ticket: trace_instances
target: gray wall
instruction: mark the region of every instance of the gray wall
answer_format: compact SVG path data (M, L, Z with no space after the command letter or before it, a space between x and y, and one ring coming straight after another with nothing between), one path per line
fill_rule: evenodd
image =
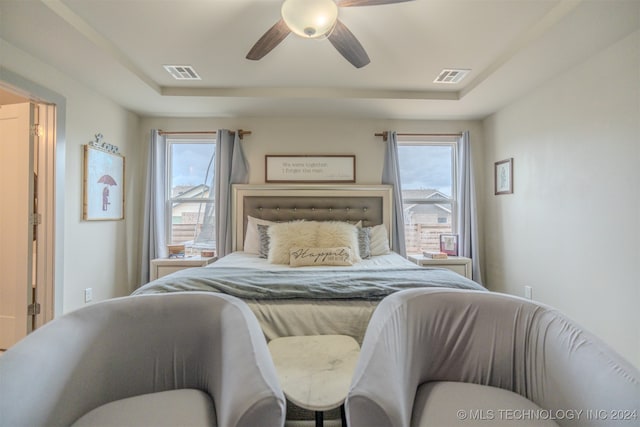
M373 136L377 132L393 129L404 132L443 133L469 130L472 143L479 155L482 149L482 128L479 121L418 121L358 120L323 118L288 118L284 117L264 118L250 118L222 119L209 118L195 119L169 118L144 118L141 122L141 137L146 154L149 131L154 128L173 131L216 130L220 128L251 130L252 134L245 136L243 147L250 164L250 183L264 183L265 175L264 165L266 154L356 154L356 180L358 184L380 184L384 150L384 143L381 137ZM476 165L481 166L480 157Z
M493 185L493 162L514 157L514 194L494 196L491 190L486 192L484 217L486 278L493 290L522 296L524 285L532 286L534 298L560 309L610 344L636 365L640 367L640 245L640 166L640 32L636 32L581 64L561 75L484 121L485 139L485 189L490 190Z

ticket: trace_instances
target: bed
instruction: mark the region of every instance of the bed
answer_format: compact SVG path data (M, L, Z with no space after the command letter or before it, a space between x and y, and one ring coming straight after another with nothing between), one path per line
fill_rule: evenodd
M318 185L234 185L232 192L233 252L208 266L183 270L151 282L135 291L133 295L174 292L197 291L223 292L242 298L255 314L268 340L284 336L322 334L339 334L352 336L361 344L369 320L376 306L385 296L402 289L421 287L439 287L484 290L482 286L449 270L419 267L391 250L392 195L390 185ZM352 256L347 265L325 265L312 260L328 256L339 264L345 248ZM326 236L324 243L317 241L308 248L305 231L313 225L313 236ZM297 247L285 239L283 235L297 241ZM301 259L308 265L291 267ZM278 254L286 257L278 262ZM297 248L299 256L293 260Z

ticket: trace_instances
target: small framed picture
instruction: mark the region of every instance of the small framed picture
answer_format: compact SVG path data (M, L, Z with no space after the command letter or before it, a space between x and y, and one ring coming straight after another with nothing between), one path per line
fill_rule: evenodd
M447 254L449 256L458 256L458 234L440 234L440 252Z
M513 157L502 161L495 162L494 171L495 195L508 194L513 193Z

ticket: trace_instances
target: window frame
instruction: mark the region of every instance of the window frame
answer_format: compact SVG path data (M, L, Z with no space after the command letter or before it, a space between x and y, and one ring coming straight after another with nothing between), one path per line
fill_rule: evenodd
M217 139L209 135L189 135L188 137L174 136L166 139L166 152L165 185L166 191L164 199L165 213L165 236L167 244L174 244L172 236L173 226L173 206L177 203L200 203L204 205L211 203L215 204L215 192L213 188L209 190L209 197L189 198L173 197L172 194L173 163L173 146L177 144L212 144L215 151Z
M398 137L398 149L400 150L402 146L438 146L451 148L451 190L452 194L449 198L419 199L404 198L404 194L402 199L403 211L406 204L425 205L434 205L443 204L451 206L451 232L457 235L458 225L458 208L459 204L458 197L458 138L450 137L421 137L413 136L411 137ZM407 244L407 238L405 235L405 244ZM400 182L403 191L405 190Z

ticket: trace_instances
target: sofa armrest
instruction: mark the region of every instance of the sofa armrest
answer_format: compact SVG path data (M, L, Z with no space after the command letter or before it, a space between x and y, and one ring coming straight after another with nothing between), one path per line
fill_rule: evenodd
M440 381L464 382L501 388L518 394L546 410L592 410L640 412L640 372L613 350L556 310L542 304L505 294L435 288L402 291L385 298L376 309L364 338L361 354L347 402L351 425L366 425L379 417L392 426L408 426L417 387L421 384ZM611 420L579 419L580 426L602 426ZM561 419L559 425L573 425L571 419Z
M35 331L0 357L0 425L48 426L69 425L91 410L110 402L138 395L169 390L190 388L204 391L213 398L220 425L245 427L243 417L282 420L268 425L282 425L284 420L284 397L279 387L264 339L252 313L239 299L220 294L187 292L182 293L125 297L94 304L63 316Z
M218 374L213 376L212 394L214 394L219 425L238 427L251 427L259 425L283 426L286 415L286 400L280 387L275 368L272 362L266 341L257 320L249 308L244 303L240 302L226 308L222 319L219 360L216 362ZM252 351L246 351L250 342Z
M387 304L378 307L370 320L362 346L359 358L345 405L350 427L368 427L373 425L381 427L398 427L409 426L413 403L419 382L418 376L414 375L411 359L407 357L411 351L408 347L409 343L406 335L398 332L405 320L401 300L389 300Z

